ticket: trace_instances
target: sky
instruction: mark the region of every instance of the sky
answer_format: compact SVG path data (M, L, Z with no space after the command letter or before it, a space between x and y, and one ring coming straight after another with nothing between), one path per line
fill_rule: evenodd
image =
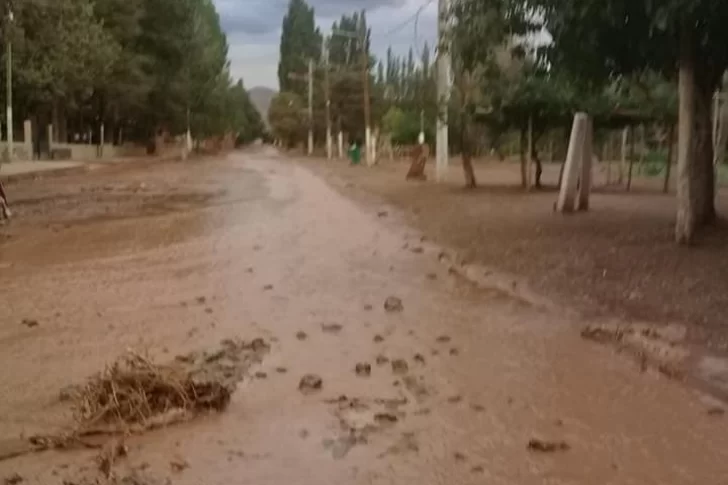
M278 89L277 72L281 26L289 0L214 0L224 29L228 37L232 76L243 79L247 88L262 86ZM308 0L309 5L314 6L318 25L324 34L329 33L332 23L343 15L364 9L367 11L367 20L372 32L371 38L373 54L383 59L390 44L394 52L404 56L412 46L417 53L427 41L433 47L436 38L437 0ZM423 5L418 21L414 21L415 15Z

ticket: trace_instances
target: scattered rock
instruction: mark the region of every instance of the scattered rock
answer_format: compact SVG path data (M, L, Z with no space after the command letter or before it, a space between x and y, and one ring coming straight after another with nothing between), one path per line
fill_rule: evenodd
M214 313L213 312L213 309L208 307L208 308L205 309L205 313L210 314Z
M713 417L721 416L725 415L725 409L718 407L715 407L708 409L707 414L710 416L715 416Z
M459 452L455 452L453 455L454 459L457 461L466 461L467 458L466 457L463 453Z
M471 468L471 473L478 474L483 474L485 471L483 466L477 465L479 466L473 466L475 467Z
M309 395L321 391L323 382L320 376L312 374L306 374L301 380L298 387L299 391L305 395Z
M381 343L385 340L384 337L378 334L374 336L373 341L375 343Z
M37 320L29 319L23 319L21 323L23 325L29 328L33 328L38 326L39 324Z
M246 273L252 274L254 272L254 268L250 267L249 267L247 268L246 269Z
M437 275L436 273L428 273L427 275L427 279L432 280L436 280L438 276Z
M374 415L374 420L378 425L383 426L392 425L398 423L398 417L391 413L378 413Z
M278 367L275 369L277 373L282 374L284 374L288 372L288 369L284 367Z
M206 297L202 296L200 296L196 298L196 302L199 304L203 304L206 303L207 300Z
M454 356L458 356L460 352L458 348L451 348L449 351L449 355Z
M170 462L170 466L173 472L175 473L179 473L188 468L189 468L189 463L185 460L182 458L176 458Z
M401 312L404 310L403 304L401 299L393 296L389 296L385 301L384 306L385 311L390 313Z
M373 310L373 306L371 304L367 304L363 307L365 311L371 311Z
M423 408L414 412L414 415L419 416L426 416L431 414L431 409L427 408Z
M336 334L340 333L343 328L343 326L339 324L335 323L331 323L333 324L322 324L321 327L323 332L325 333L329 333Z
M265 291L268 291L273 290L274 286L270 284L268 284L263 287L264 292Z
M308 337L306 333L302 331L298 331L296 334L296 338L301 341L306 340Z
M435 340L439 343L448 343L451 341L451 337L450 337L446 335L441 335L443 336L440 336Z
M307 429L303 429L299 431L298 435L301 439L305 439L304 440L308 438L310 434L308 430Z
M255 378L260 379L266 379L267 377L267 373L260 371L259 371L254 374Z
M7 485L16 485L21 483L24 481L23 477L16 473L14 473L4 479L4 484Z
M530 440L527 447L529 451L539 452L544 453L550 453L563 451L567 451L571 448L566 442L560 441L547 441L534 438Z
M449 403L454 404L458 403L462 401L462 396L458 395L454 396L452 396L447 399Z
M262 248L262 246L257 244L253 246L253 250L256 251L260 251Z
M362 377L369 377L371 374L371 365L368 363L357 363L355 367L355 372L357 376Z
M407 362L403 359L396 359L391 362L392 372L399 375L405 374L409 371Z
M415 254L421 254L425 251L424 250L423 248L418 246L419 247L414 247L410 249L411 252Z
M481 412L485 411L485 407L479 404L473 404L470 406L473 411L477 412Z
M384 218L388 216L388 211L379 211L377 214L378 217L380 218Z
M426 363L425 359L423 355L419 353L418 353L413 357L414 361L422 365L423 365Z
M383 355L380 355L376 357L376 364L380 366L385 365L388 363L389 363L389 358Z
M269 351L271 347L267 344L263 338L254 338L249 345L249 346L254 352L265 351Z

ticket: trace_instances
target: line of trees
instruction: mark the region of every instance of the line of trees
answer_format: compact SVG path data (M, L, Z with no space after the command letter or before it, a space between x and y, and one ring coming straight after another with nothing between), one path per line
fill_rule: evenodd
M229 73L228 46L213 0L15 0L2 2L2 38L4 43L13 41L13 88L16 119L33 119L41 137L45 131L41 127L53 122L58 137L64 141L72 140L74 133L98 132L102 123L106 126L107 140L117 142L129 141L148 142L157 132L184 133L189 126L196 139L232 132L245 141L260 137L264 130L261 118L253 106L241 81L234 82ZM0 67L1 79L5 79L4 49ZM14 13L14 22L9 21L9 8Z

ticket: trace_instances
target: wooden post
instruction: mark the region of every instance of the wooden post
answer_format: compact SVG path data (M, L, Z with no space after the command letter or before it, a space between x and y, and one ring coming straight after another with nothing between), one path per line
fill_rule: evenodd
M573 211L575 207L576 197L576 192L582 160L584 153L584 145L587 134L588 126L588 116L584 113L577 113L574 118L567 156L562 176L560 192L556 207L558 211L564 213Z
M628 144L629 128L625 127L622 131L621 159L620 164L619 171L619 175L618 182L620 185L624 183L624 174L626 171L627 160L628 154Z
M529 115L528 123L527 146L528 153L527 154L526 186L526 189L530 191L533 185L533 152L534 148L533 143L534 143L533 134L533 119L532 115Z
M675 126L672 122L670 124L668 136L668 150L666 162L665 173L663 188L663 193L669 193L669 187L672 161L674 149Z

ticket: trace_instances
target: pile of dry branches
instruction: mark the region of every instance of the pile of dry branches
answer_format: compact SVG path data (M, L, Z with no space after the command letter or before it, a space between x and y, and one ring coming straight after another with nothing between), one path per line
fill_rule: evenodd
M138 354L129 353L110 366L101 374L89 380L77 395L76 417L82 429L92 429L102 425L122 426L139 425L143 428L150 427L162 416L168 416L172 413L193 413L206 410L223 410L229 402L233 389L220 382L212 380L206 381L193 379L190 370L182 366L154 364L148 359Z

